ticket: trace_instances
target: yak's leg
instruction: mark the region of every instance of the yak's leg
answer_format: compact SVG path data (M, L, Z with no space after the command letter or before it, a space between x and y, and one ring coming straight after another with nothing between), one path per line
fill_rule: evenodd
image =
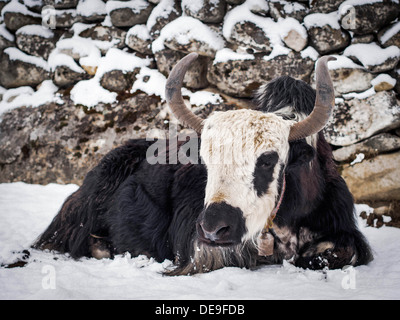
M367 241L363 235L358 229L356 217L354 213L354 203L353 198L344 180L339 176L335 170L331 170L329 174L329 179L324 187L324 196L318 207L305 217L299 222L300 226L305 228L311 231L308 240L304 241L299 245L297 258L295 264L304 268L317 269L321 269L327 267L330 269L337 269L349 265L357 266L358 265L366 264L373 259L372 253Z
M112 249L110 243L103 239L99 237L92 235L89 241L89 245L91 254L91 256L97 259L109 258L113 258Z
M304 244L299 250L295 265L303 268L314 269L314 270L321 269L328 267L330 269L337 269L342 268L347 265L355 266L368 263L372 258L369 248L362 234L357 229L352 233L343 232L315 239L314 240Z

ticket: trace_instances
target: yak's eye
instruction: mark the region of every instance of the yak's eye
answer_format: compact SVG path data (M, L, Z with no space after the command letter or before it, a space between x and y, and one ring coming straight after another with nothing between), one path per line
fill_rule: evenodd
M279 158L278 154L275 152L268 152L261 155L257 160L255 168L253 175L254 176L253 183L258 196L261 196L267 192L269 186L273 179L273 169L277 163Z
M257 160L256 167L260 168L267 169L273 168L276 164L278 160L278 156L276 152L267 152L269 153L262 154Z

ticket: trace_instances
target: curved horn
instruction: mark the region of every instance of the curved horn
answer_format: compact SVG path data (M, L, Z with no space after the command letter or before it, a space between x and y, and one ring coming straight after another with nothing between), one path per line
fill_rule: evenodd
M186 106L182 97L181 90L183 79L187 70L195 59L198 57L198 53L190 53L179 61L174 67L168 77L166 84L166 99L173 113L180 123L193 129L198 133L201 133L203 126L203 119L202 119L191 112Z
M332 80L331 80L328 67L326 62L336 60L336 58L329 56L324 56L319 59L316 68L316 98L314 108L311 114L306 119L294 124L291 128L289 136L289 141L295 141L307 137L320 131L324 128L330 117L334 104L334 90Z

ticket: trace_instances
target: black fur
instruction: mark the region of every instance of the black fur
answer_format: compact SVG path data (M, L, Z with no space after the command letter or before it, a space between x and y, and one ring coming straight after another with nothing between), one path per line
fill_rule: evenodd
M68 252L73 257L92 256L94 239L103 243L102 248L108 248L111 254L129 252L133 255L145 254L158 260L173 259L178 267L172 274L184 274L210 270L224 266L210 261L209 268L195 271L189 266L194 255L194 242L196 238L196 224L203 209L207 172L202 164L183 164L150 165L145 159L147 147L152 143L141 140L132 140L110 152L86 177L81 187L66 200L60 211L47 229L34 244L35 248ZM372 258L370 249L362 234L357 229L353 209L353 199L344 181L336 171L329 145L320 132L316 150L303 140L291 143L288 165L281 168L280 185L285 174L286 188L282 204L274 221L277 228L285 228L291 231L297 239L295 243L295 264L305 268L319 269L325 267L340 268L347 264L359 265L368 263ZM259 111L274 112L291 105L294 113L308 114L313 110L315 91L304 82L281 76L268 84L259 95ZM283 242L276 231L275 254L271 259L260 259L252 244L244 244L239 254L230 256L223 265L252 267L260 263L280 263L287 256L279 249ZM263 183L256 182L260 180L256 171L255 182L261 192L265 189ZM321 252L320 243L332 243L330 247ZM304 230L308 230L310 237L304 240ZM350 261L354 255L357 261Z

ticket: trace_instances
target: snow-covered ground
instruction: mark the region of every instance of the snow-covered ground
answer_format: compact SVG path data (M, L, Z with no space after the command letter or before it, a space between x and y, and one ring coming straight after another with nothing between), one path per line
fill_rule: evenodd
M288 264L264 267L253 271L237 268L226 268L206 274L191 276L168 277L162 275L163 268L172 264L168 261L158 263L143 256L133 258L128 255L118 256L113 260L82 259L75 261L66 256L32 250L29 262L25 267L9 269L0 268L0 299L199 299L400 299L400 229L385 226L379 229L368 227L360 219L360 227L373 247L375 259L370 265L345 270L313 271L300 269ZM67 196L77 189L77 185L60 185L52 184L44 186L19 183L0 184L0 263L11 262L16 256L11 252L26 249L50 222Z

